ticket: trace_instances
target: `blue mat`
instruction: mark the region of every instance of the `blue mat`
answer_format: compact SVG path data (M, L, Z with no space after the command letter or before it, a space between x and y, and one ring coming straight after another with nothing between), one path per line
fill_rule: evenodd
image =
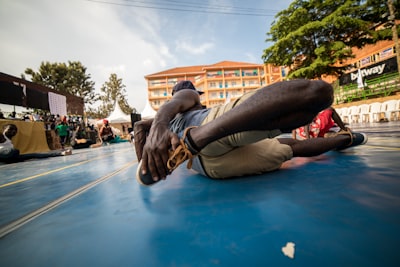
M0 166L0 195L0 266L397 266L400 261L397 251L397 245L400 234L400 163L400 139L399 124L389 123L361 129L369 132L369 141L366 145L339 152L330 152L314 158L296 158L286 163L281 170L267 174L220 181L208 179L181 166L167 180L150 187L139 186L134 178L137 163L132 145L126 142L98 148L74 151L74 155ZM284 256L282 248L289 242L295 243L294 259Z

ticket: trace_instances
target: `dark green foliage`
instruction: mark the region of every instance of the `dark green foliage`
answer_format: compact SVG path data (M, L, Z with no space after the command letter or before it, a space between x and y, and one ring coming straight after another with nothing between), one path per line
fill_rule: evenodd
M99 98L95 92L94 83L91 79L90 74L86 73L86 68L79 62L73 62L69 61L68 65L64 63L58 63L42 62L37 73L30 68L25 69L25 74L32 76L31 77L31 81L45 86L57 91L68 93L84 98L84 103L92 104Z
M287 9L278 13L270 29L267 41L274 44L270 47L265 49L262 58L264 62L282 66L290 66L289 78L319 78L323 75L340 75L347 67L337 65L347 59L353 57L351 47L362 47L368 44L373 44L380 40L391 39L391 30L384 27L377 31L379 25L385 26L388 17L383 17L384 13L388 11L387 2L382 0L312 0L308 1L296 0ZM394 5L398 8L398 0Z
M122 83L122 79L118 78L117 75L114 73L110 75L109 81L105 82L100 89L102 94L100 97L102 104L99 108L100 114L106 114L107 116L102 117L107 117L114 109L117 101L121 108L124 113L129 114L137 111L128 105L126 98L126 92L125 88L126 86Z

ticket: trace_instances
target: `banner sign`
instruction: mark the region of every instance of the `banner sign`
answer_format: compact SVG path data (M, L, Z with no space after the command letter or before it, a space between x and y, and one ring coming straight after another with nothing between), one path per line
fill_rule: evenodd
M339 85L344 85L353 83L357 83L358 76L360 72L361 73L363 80L375 78L380 76L383 74L385 74L397 72L397 62L396 57L393 57L386 60L376 63L364 68L361 68L360 71L358 69L350 73L343 74L339 79Z

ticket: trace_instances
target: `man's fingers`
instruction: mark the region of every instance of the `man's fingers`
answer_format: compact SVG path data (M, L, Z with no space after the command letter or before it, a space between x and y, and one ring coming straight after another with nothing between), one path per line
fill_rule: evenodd
M179 141L180 141L178 136L176 134L172 134L171 137L171 144L172 150L174 150L178 147L180 143Z
M142 159L141 172L144 174L148 173L147 172L147 163L148 165L147 157L147 153L145 152L144 151L141 161Z
M166 162L168 161L168 153L162 153L160 154L157 153L153 154L149 154L147 158L146 164L147 168L147 172L150 172L152 176L154 181L157 181L161 179L165 179L169 174L169 170L166 166ZM146 162L143 162L143 166L144 164Z
M148 159L148 172L149 170L152 176L154 181L158 181L162 176L159 172L157 164L158 161L156 159L155 160L151 154Z

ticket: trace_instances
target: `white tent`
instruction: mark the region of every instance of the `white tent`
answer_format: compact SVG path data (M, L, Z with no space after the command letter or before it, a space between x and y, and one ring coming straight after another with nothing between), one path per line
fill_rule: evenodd
M118 103L119 102L116 102L115 107L112 113L111 113L107 119L109 122L110 123L127 123L131 122L131 120L130 115L124 113L121 109Z
M141 113L141 118L144 120L150 119L154 118L157 112L152 108L150 102L149 103L148 99L145 107Z

